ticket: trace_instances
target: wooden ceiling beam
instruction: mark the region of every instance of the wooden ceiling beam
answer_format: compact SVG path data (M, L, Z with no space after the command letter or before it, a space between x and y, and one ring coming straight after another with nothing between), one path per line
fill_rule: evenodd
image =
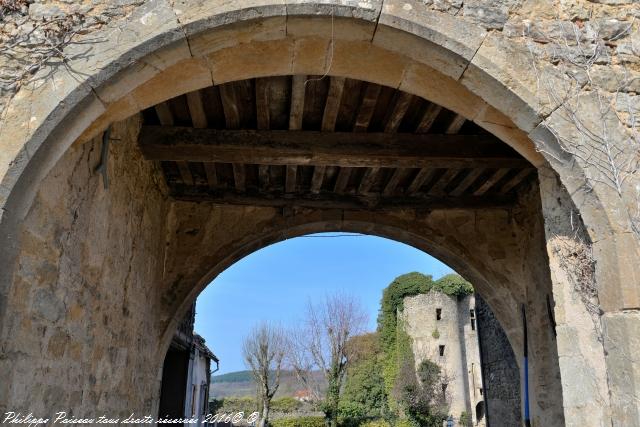
M466 118L458 114L456 114L451 120L448 124L446 129L445 132L447 134L457 134L465 123L466 122Z
M174 126L174 117L169 105L167 102L161 102L155 106L155 110L161 125L166 126ZM194 184L194 180L187 161L177 161L176 163L179 172L180 178L185 184L192 185Z
M360 133L340 132L228 130L201 129L174 127L143 126L140 135L140 148L147 160L235 163L279 165L316 165L348 167L461 168L517 168L530 167L529 163L507 146L490 135L459 135Z
M431 103L427 108L424 113L416 129L416 133L428 133L442 109L442 107L436 104Z
M399 92L397 96L395 104L393 109L389 115L385 128L385 132L390 133L395 133L398 129L404 118L414 96L405 92Z
M340 194L344 193L348 184L353 169L349 167L341 167L337 177L336 182L334 188L334 192Z
M324 131L334 131L338 114L340 108L343 91L346 79L342 77L331 77L329 90L323 114L321 129Z
M480 196L484 194L493 186L505 176L510 170L506 168L502 168L497 170L477 189L473 193L474 196Z
M367 86L356 120L354 128L354 132L366 132L369 127L371 119L374 113L375 109L382 86L370 82Z
M321 189L325 174L326 166L315 166L314 169L311 182L311 192L315 194L319 193Z
M294 75L292 79L292 87L290 111L289 124L289 129L294 130L298 130L302 129L303 118L305 99L305 94L307 75Z
M358 192L362 194L369 193L371 188L373 185L376 179L380 169L379 167L373 167L371 168L367 168L358 188Z
M419 170L417 174L413 180L409 185L406 192L410 195L417 193L424 184L434 176L435 170L427 167L424 167Z
M179 190L174 188L171 196L178 200L196 202L206 202L219 205L238 205L268 207L297 207L321 209L370 210L403 210L407 209L426 210L473 209L507 209L513 207L517 199L513 196L490 196L486 195L481 197L470 196L454 197L432 197L420 194L420 197L374 197L347 195L341 195L333 193L323 193L317 194L309 193L283 194L278 195L261 193L241 194L229 190L223 191L201 191L194 187Z

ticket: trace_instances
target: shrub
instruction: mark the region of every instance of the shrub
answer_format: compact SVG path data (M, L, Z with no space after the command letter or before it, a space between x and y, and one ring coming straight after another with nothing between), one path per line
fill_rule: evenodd
M418 427L414 421L407 419L400 419L396 422L395 427Z
M304 405L293 397L279 397L281 398L276 398L271 401L271 410L275 412L286 413L290 413L294 412L298 410Z
M438 329L436 329L432 332L432 336L434 339L438 339L440 337L440 333L439 333Z
M361 424L360 427L391 427L391 426L387 421L380 419L378 420L372 420Z
M467 411L463 411L460 416L459 422L460 426L467 427L471 426L472 421L470 416L468 412Z
M271 427L325 427L325 417L319 417L305 416L307 417L283 418L270 421Z
M257 404L255 398L245 397L227 397L225 398L211 400L209 403L210 413L232 412L238 412L253 413L257 408Z

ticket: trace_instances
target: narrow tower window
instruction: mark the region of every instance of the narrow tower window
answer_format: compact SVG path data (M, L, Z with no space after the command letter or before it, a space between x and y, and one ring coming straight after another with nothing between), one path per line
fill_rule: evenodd
M471 309L470 311L470 315L471 321L470 319L471 324L471 328L474 332L476 328L476 324L475 313L474 309Z
M436 318L437 320L441 320L442 316L442 310L441 308L437 308L436 311Z
M439 345L439 356L444 356L445 346L446 345Z

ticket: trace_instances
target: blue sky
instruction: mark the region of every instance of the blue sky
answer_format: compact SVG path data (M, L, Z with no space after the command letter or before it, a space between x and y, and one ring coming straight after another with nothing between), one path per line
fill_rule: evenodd
M352 294L359 299L369 314L369 330L375 330L376 318L383 289L398 275L413 271L418 271L438 278L452 271L449 267L423 252L405 244L373 236L349 235L342 233L327 233L292 239L269 246L242 259L219 275L200 295L197 302L196 332L204 337L209 347L220 359L220 374L245 369L241 356L242 340L254 325L264 320L274 321L285 327L293 326L303 319L308 299L317 300L335 292Z

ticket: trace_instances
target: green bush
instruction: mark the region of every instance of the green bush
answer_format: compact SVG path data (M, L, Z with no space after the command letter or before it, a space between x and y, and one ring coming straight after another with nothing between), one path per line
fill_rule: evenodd
M302 402L299 401L292 397L282 397L278 398L272 399L271 404L271 410L275 412L286 413L290 413L295 412L303 406Z
M360 427L391 427L391 426L387 421L380 419L378 420L373 420L365 422L360 425Z
M251 413L257 410L257 404L255 398L245 397L227 397L225 398L211 400L209 403L210 413L232 412L240 412Z
M395 423L395 427L418 427L414 421L407 419L400 419Z
M439 331L440 330L436 329L432 332L432 337L435 339L439 339L440 335Z
M283 418L270 421L270 425L273 427L325 427L325 417L317 417L307 416L305 417L287 418Z
M459 422L460 426L467 427L471 426L472 425L472 421L470 416L468 412L467 411L463 411L460 416Z

